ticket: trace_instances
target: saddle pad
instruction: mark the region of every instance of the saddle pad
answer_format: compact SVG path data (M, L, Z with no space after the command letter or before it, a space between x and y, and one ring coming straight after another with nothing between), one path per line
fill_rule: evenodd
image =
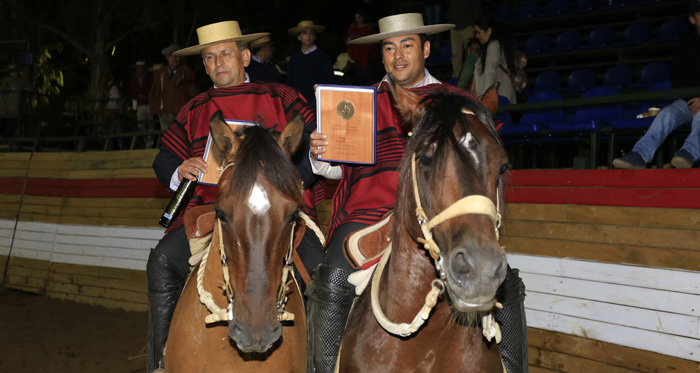
M391 243L391 236L393 228L393 211L389 211L381 220L376 223L356 231L348 235L345 240L343 247L344 254L349 263L355 269L363 268L366 263L370 261L376 262L383 252Z

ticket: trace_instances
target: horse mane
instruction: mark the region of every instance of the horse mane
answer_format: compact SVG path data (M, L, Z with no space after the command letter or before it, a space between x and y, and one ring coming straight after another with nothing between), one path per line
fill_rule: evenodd
M299 204L303 203L301 180L297 170L286 154L277 143L270 131L261 126L248 126L240 130L243 136L241 143L234 157L236 163L231 167L230 192L240 198L246 198L256 181L259 173L266 179L279 191L288 198L296 200Z

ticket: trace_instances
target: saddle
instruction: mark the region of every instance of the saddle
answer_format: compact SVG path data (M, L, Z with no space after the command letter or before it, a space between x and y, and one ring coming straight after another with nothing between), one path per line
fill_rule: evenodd
M346 237L343 247L344 254L347 260L354 269L364 269L376 263L380 258L385 249L391 244L393 225L393 210L384 215L380 221L371 225L353 232Z
M189 260L190 267L198 264L204 255L205 250L209 248L213 234L216 219L215 204L209 204L194 207L186 212L183 219L185 230L190 246L190 250L191 256ZM293 247L293 261L302 278L306 283L310 283L310 276L306 270L297 251L305 232L306 226L305 222L300 219L297 223L295 227Z

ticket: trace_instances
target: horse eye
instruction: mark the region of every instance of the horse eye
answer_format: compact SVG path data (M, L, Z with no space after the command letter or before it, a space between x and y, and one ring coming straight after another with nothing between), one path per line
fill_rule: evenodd
M219 208L215 208L215 213L217 218L223 222L227 222L227 218L225 213L221 210Z
M502 174L506 172L508 170L512 170L512 165L508 163L504 163L500 168L499 173Z
M433 159L432 156L431 156L427 154L424 154L420 156L419 161L422 165L429 165L431 164Z

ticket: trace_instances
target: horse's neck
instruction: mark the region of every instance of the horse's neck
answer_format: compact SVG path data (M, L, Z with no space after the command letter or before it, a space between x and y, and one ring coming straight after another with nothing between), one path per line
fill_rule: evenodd
M432 260L425 250L409 237L408 233L403 228L395 228L392 239L392 251L381 281L380 292L380 298L385 304L387 316L391 319L392 314L399 315L407 312L407 304L411 305L408 312L414 312L413 317L423 304L426 295L430 290L432 280L436 278L435 269ZM395 321L410 322L410 319L402 320Z

